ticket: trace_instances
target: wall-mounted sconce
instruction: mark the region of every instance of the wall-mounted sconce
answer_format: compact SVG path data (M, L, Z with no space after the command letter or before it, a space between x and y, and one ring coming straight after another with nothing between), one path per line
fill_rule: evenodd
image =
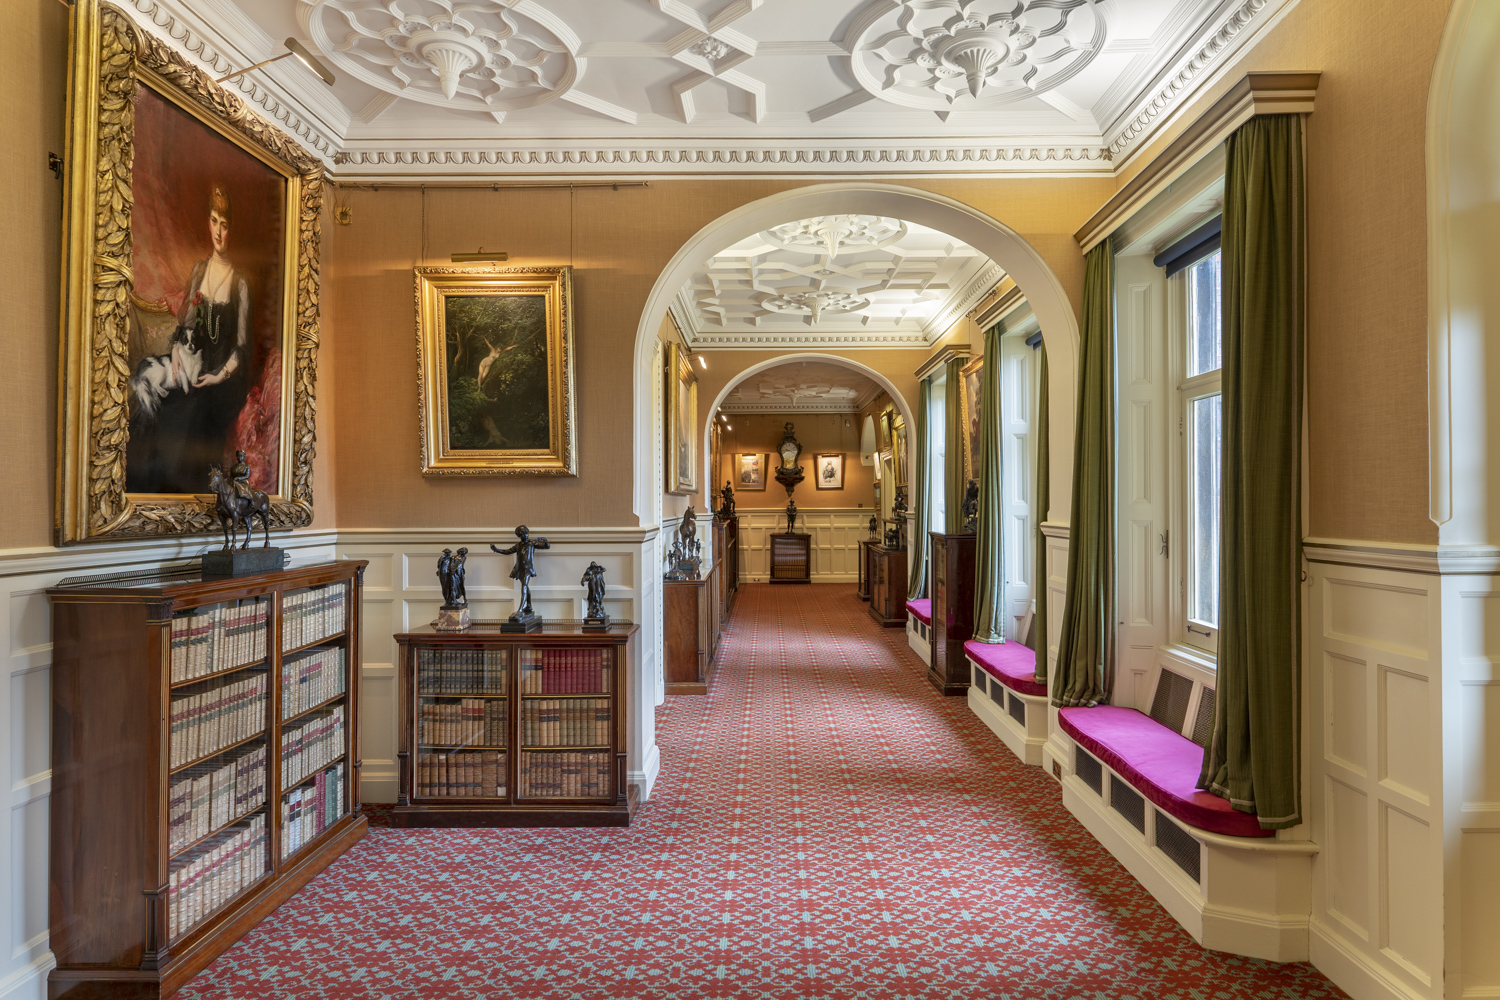
M336 81L334 74L304 46L294 38L289 37L284 40L287 51L271 58L258 62L220 78L216 82L221 84L254 70L285 58L294 56L322 80L327 85L332 86Z

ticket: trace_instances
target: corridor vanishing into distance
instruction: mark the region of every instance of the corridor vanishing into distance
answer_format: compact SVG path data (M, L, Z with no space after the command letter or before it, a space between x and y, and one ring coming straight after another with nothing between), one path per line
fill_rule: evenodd
M1053 778L1016 760L958 698L940 698L900 629L878 629L849 585L778 586L743 585L706 697L670 697L657 715L662 777L628 829L393 830L374 806L376 829L181 991L182 1000L369 998L941 998L1317 998L1346 996L1307 964L1280 965L1203 950L1068 813Z

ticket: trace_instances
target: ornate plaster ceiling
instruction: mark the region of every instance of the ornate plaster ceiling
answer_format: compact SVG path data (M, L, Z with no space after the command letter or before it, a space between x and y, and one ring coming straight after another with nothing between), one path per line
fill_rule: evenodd
M694 347L799 346L929 346L1001 279L1003 273L987 256L943 233L897 219L873 216L839 215L802 219L761 233L725 249L705 263L678 295L675 306L680 326Z
M1292 0L661 0L122 0L143 23L216 73L223 73L282 52L281 39L295 35L326 57L339 76L331 90L290 59L240 77L233 85L253 104L324 156L339 176L498 175L531 173L838 172L882 173L1109 172Z
M722 412L857 412L880 392L880 387L872 380L856 371L834 363L820 361L788 362L748 376L733 388L720 406Z

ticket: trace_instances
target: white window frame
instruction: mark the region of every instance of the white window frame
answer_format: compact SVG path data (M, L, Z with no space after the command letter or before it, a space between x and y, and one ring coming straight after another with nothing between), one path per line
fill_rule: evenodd
M1168 278L1168 333L1169 361L1177 397L1176 443L1173 448L1169 487L1171 514L1171 533L1168 546L1169 574L1173 589L1170 606L1172 641L1216 662L1219 628L1191 620L1188 613L1189 585L1192 570L1191 529L1191 493L1193 458L1189 431L1191 407L1195 401L1222 393L1222 368L1193 377L1188 376L1188 337L1189 333L1187 268ZM1221 615L1223 596L1220 592Z

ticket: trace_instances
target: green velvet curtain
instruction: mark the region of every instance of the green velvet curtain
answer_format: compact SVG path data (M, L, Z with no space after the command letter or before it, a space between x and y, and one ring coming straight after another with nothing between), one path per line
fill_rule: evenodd
M1086 254L1080 338L1078 393L1066 598L1060 632L1058 674L1049 687L1053 706L1092 705L1109 701L1106 672L1110 667L1113 631L1114 470L1113 327L1113 250L1108 239Z
M1000 349L1001 327L997 324L984 335L984 363L980 373L980 442L976 474L979 490L979 511L976 538L975 638L986 643L1001 643L1005 641L1004 575L1002 541L1003 533L1000 404Z
M1222 238L1223 371L1222 536L1217 693L1213 733L1199 786L1228 799L1237 810L1256 813L1264 829L1288 828L1300 823L1299 752L1300 716L1300 470L1304 321L1304 183L1300 117L1295 115L1255 116L1228 139Z
M947 534L963 533L962 503L966 487L963 464L964 438L966 434L962 418L962 370L966 360L954 358L944 365L946 387L944 401L945 424L944 429L945 451L944 485L945 497L944 530Z
M1035 424L1035 479L1033 508L1034 538L1033 580L1034 610L1030 645L1035 654L1035 681L1046 684L1048 677L1048 641L1047 622L1048 578L1046 560L1046 539L1040 527L1047 517L1050 503L1049 414L1049 377L1045 339L1039 346L1039 384Z
M930 475L930 460L927 436L927 414L930 407L931 393L930 379L923 379L920 384L917 407L907 434L908 447L914 457L907 489L909 500L916 517L908 539L909 584L908 599L924 598L927 593L927 574L928 532L931 520Z

